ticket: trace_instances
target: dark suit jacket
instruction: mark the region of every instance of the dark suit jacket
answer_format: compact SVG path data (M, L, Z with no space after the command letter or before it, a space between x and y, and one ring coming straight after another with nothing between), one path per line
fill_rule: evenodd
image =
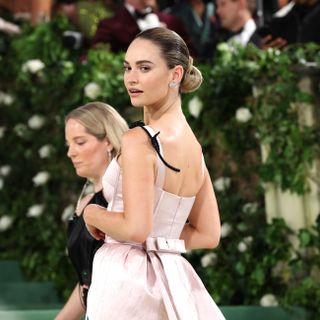
M271 34L274 38L279 37L286 39L289 44L295 43L299 43L312 42L320 43L320 1L318 1L312 6L295 4L292 9L288 14L282 17L277 17L268 22L259 31L261 34L261 30L264 34Z
M125 7L123 7L118 9L112 17L101 20L98 25L97 30L92 42L92 47L99 43L109 43L112 52L126 51L129 45L134 38L140 31L137 23L135 19ZM178 33L185 41L190 51L191 55L194 54L190 39L186 31L182 22L175 16L160 12L156 13L161 22L165 23L168 28Z

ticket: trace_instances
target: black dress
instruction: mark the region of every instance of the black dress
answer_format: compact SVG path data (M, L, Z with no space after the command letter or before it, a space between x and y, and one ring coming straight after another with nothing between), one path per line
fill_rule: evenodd
M80 215L74 214L73 218L69 222L67 233L67 244L69 256L72 263L76 271L79 281L80 285L90 286L91 282L92 268L93 260L95 252L97 251L104 242L103 240L97 240L92 237L86 228L85 223L83 217L83 210ZM108 204L103 195L101 190L93 195L88 204L96 204L106 208ZM83 301L86 306L86 301L87 289L83 288Z

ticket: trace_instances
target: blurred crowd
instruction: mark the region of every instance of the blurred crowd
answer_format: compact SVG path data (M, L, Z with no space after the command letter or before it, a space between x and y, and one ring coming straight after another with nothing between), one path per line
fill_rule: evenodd
M200 61L211 60L219 43L224 42L231 46L239 45L246 46L249 42L262 49L273 48L281 48L290 44L311 42L320 43L320 0L176 0L169 1L161 0L40 0L0 0L0 31L14 34L20 32L18 19L28 19L34 24L50 19L54 15L61 14L66 15L74 28L65 32L64 37L66 45L76 49L90 49L102 43L108 44L111 51L115 52L124 51L137 33L148 28L159 26L167 27L177 32L185 41L190 49L192 56ZM9 11L14 19L10 22L6 18Z

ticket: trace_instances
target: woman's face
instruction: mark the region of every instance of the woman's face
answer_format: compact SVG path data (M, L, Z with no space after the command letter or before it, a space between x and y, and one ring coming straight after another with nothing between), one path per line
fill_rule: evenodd
M105 171L109 161L108 156L108 150L112 151L112 146L107 139L100 141L94 136L88 133L83 125L75 119L69 119L66 124L65 129L65 137L68 148L67 156L70 158L75 168L77 175L83 177L88 178L94 181L99 181Z
M166 62L162 56L159 47L152 42L148 40L138 38L131 43L126 53L124 65L125 70L124 75L124 82L133 106L146 106L155 105L160 102L165 100L168 95L169 89L169 84L172 79L172 72L168 68Z

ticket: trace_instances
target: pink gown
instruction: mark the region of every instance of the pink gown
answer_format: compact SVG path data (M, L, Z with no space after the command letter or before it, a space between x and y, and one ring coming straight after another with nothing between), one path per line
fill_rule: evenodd
M185 251L184 241L179 238L196 197L181 197L163 190L165 175L165 166L158 155L158 173L154 189L155 196L153 228L145 243L120 242L107 236L104 245L96 252L93 264L92 282L88 293L87 320L225 320L223 315L207 291L202 282L188 261L180 255ZM108 210L119 212L123 211L122 184L121 170L117 162L114 158L105 172L103 179L104 195L109 203ZM153 137L154 131L150 127L144 126ZM160 150L160 154L162 154L161 144L157 137Z

